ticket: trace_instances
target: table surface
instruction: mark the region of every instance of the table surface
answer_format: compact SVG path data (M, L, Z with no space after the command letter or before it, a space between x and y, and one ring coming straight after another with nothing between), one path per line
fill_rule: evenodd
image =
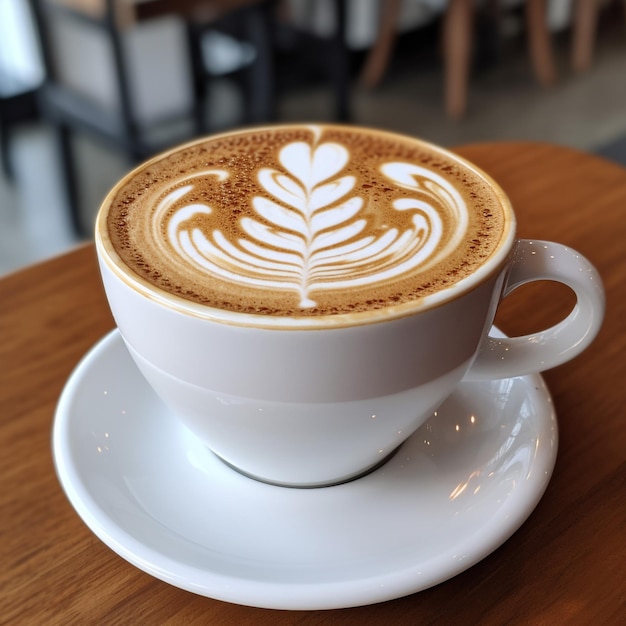
M66 380L80 357L114 325L101 287L92 244L0 279L0 534L0 623L57 624L185 624L204 623L271 624L458 623L617 624L626 607L625 495L626 319L626 169L593 156L556 146L533 143L491 143L461 147L457 151L485 169L506 189L517 211L519 237L553 239L576 248L594 262L603 278L607 293L607 312L604 326L593 346L573 361L544 374L559 416L560 446L555 470L545 495L528 520L502 547L462 574L429 590L381 604L343 610L294 612L242 607L194 595L155 579L121 559L94 536L70 506L56 478L51 454L50 435L55 405ZM521 289L505 300L496 322L506 333L517 334L538 328L562 316L572 299L563 289L541 284Z

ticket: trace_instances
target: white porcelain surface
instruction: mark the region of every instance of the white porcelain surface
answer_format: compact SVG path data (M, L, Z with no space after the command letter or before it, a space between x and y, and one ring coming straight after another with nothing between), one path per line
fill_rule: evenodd
M247 605L287 609L319 609L363 605L410 594L443 581L467 569L503 543L527 518L544 492L553 469L557 448L557 425L550 397L539 375L479 383L464 383L430 420L409 439L386 465L364 478L338 486L318 489L295 489L272 486L250 480L224 465L175 419L154 394L131 360L117 331L113 331L87 355L69 380L58 405L53 434L54 455L59 478L72 504L91 530L118 554L141 569L166 582L201 595Z

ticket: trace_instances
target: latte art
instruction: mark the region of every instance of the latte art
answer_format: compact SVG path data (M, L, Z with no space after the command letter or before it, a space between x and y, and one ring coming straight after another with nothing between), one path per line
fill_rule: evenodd
M501 231L502 216L486 185L468 179L469 172L455 171L452 163L437 161L439 155L424 153L424 145L397 136L340 127L303 126L270 128L210 139L149 165L119 193L109 218L112 240L122 259L144 278L181 297L229 310L282 315L332 314L379 307L428 294L463 277L466 271L488 256ZM364 137L370 141L371 153L362 146ZM462 176L470 183L459 184Z
M394 184L416 192L416 197L395 200L392 204L397 211L411 211L411 225L404 231L383 224L378 232L362 235L368 223L360 214L365 202L362 196L352 195L357 179L351 175L340 176L349 159L348 149L337 143L312 144L294 141L280 150L279 159L284 171L264 168L259 171L258 182L269 197L254 196L251 202L259 218L242 217L239 225L244 236L233 241L219 229L209 230L208 236L195 224L214 210L208 205L183 205L170 214L167 230L168 247L163 248L164 255L172 248L189 266L190 271L205 271L238 284L260 288L293 289L298 295L300 308L314 307L316 303L310 296L317 290L350 289L394 278L421 266L425 268L445 256L457 246L467 227L467 208L460 194L443 178L423 168L407 163L384 163L380 169ZM169 192L159 204L154 216L153 237L158 242L164 216L168 215L171 206L193 189L191 183ZM456 229L442 247L443 232L442 219L437 210L443 204L457 219ZM216 176L222 181L229 175L227 171L209 169L200 176Z

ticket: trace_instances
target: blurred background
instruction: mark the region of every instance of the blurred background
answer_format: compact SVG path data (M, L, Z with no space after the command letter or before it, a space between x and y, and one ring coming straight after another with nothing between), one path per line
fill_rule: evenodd
M312 121L344 122L388 129L418 136L448 147L473 142L505 140L550 141L598 154L626 165L626 0L0 0L0 275L58 253L90 238L95 214L106 192L136 163L173 144L216 131L267 122Z

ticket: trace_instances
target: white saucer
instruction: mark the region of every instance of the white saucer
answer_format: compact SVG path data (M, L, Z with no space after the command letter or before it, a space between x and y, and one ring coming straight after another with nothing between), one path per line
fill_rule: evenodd
M483 383L464 383L429 422L413 435L386 465L364 478L334 487L302 490L278 487L256 482L227 467L182 427L155 396L130 359L117 331L113 331L88 353L68 381L58 406L52 435L58 476L74 508L94 533L113 550L139 568L175 586L216 599L253 606L286 609L326 609L368 604L403 596L437 584L465 570L497 548L525 521L543 494L553 470L557 448L557 425L550 396L540 375Z

